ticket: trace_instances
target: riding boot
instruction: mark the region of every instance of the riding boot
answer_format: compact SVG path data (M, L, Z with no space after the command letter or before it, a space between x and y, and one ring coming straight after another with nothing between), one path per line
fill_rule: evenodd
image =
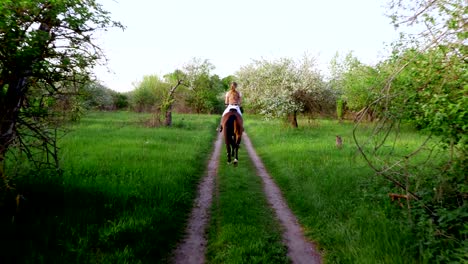
M219 127L219 132L221 133L223 129L223 126L221 124Z

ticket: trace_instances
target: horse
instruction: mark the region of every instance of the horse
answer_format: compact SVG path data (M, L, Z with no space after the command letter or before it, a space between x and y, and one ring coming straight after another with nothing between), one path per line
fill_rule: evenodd
M236 109L232 109L222 117L222 124L227 153L227 161L230 165L232 156L234 159L233 163L236 166L238 162L238 151L241 141L242 134L244 130L243 125L243 120L241 116Z

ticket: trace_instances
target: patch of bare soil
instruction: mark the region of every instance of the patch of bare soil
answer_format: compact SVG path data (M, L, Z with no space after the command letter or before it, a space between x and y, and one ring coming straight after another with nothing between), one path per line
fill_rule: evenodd
M209 161L206 175L198 187L197 197L192 210L186 230L186 235L182 242L178 246L175 251L173 261L178 264L199 264L205 262L205 252L207 241L206 242L205 232L210 216L209 212L212 202L214 183L218 168L220 152L222 143L222 137L221 133L218 133L213 153Z
M297 219L287 205L280 190L266 170L263 163L255 151L249 138L245 132L242 137L249 155L253 162L257 170L258 175L262 178L264 185L264 190L268 201L274 210L284 230L283 233L283 240L288 249L288 255L292 262L293 263L306 263L308 264L321 263L321 256L315 247L314 244L306 239L300 226Z

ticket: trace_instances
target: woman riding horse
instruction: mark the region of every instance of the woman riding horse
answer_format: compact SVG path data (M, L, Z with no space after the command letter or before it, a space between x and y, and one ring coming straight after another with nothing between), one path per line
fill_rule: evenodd
M236 90L237 86L237 82L232 82L230 91L226 93L225 99L225 103L227 106L224 112L222 117L219 131L222 132L224 129L224 135L227 152L228 163L232 162L231 161L231 157L234 156L234 164L237 165L238 159L238 151L241 140L241 137L244 130L243 127L243 123L242 114L240 110L241 101L241 97L240 93Z
M224 117L231 109L235 109L242 119L242 115L240 107L241 107L241 94L236 90L237 86L237 82L232 82L230 88L230 90L226 93L225 98L225 104L226 108L222 115ZM222 132L223 128L223 122L221 122L219 130L219 132Z

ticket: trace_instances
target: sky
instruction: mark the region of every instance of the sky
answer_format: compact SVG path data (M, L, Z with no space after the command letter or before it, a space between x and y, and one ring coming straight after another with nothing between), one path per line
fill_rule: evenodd
M211 72L222 77L235 74L237 70L257 59L276 59L284 57L299 59L306 53L317 58L317 66L326 76L330 61L337 52L344 55L351 51L361 62L372 65L384 58L388 52L386 46L398 37L385 12L386 0L231 0L98 0L111 15L112 19L121 22L127 29L112 29L97 34L96 41L102 48L108 59L107 65L95 68L96 77L109 88L122 92L133 90L134 84L142 80L145 75L156 74L160 76L174 71L195 58L210 61L216 68Z

